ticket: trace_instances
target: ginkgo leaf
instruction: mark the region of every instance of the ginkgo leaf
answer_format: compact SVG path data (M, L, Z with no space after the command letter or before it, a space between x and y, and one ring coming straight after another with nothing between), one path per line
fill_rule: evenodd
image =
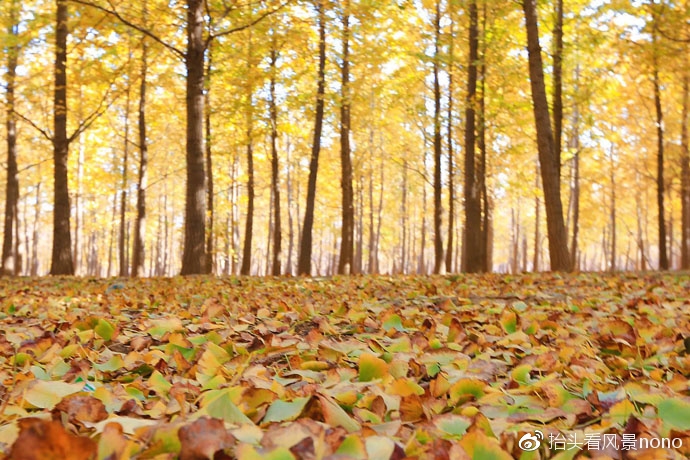
M31 404L36 407L44 409L51 409L61 401L66 396L81 391L84 387L84 383L72 384L60 381L38 381L24 394L24 399Z

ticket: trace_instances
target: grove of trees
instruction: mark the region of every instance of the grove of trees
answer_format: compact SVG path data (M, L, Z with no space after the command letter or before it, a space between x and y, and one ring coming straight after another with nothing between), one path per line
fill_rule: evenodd
M5 186L1 272L14 275L169 276L177 274L320 275L359 273L420 273L690 269L690 2L670 0L400 0L373 2L354 0L173 0L4 0L0 6L5 157L0 177Z

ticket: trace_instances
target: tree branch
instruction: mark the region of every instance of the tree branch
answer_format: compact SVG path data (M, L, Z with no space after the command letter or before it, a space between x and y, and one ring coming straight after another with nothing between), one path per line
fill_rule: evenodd
M281 10L291 2L291 0L287 0L274 9L268 11L264 13L254 20L240 26L230 29L225 30L221 32L214 34L210 34L205 43L206 48L213 39L232 34L246 29L252 27L260 22L269 16Z
M117 11L106 8L86 0L68 0L70 1L85 6L91 7L101 11L114 17L124 24L148 36L175 54L180 58L184 60L186 57L186 53L185 53L174 46L166 42L148 30L131 22L126 19L119 13Z
M34 128L45 137L48 141L53 142L53 137L48 132L37 125L31 120L20 113L13 109L14 114Z
M112 86L110 86L99 103L98 107L90 114L85 118L80 123L71 136L69 136L67 140L68 144L74 140L86 130L102 115L112 106L119 96L115 97L104 107L103 107L111 91Z

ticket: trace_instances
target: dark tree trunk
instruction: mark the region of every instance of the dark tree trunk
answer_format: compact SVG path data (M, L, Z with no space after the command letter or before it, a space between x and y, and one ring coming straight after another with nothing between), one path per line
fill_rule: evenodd
M540 253L540 202L538 194L536 194L535 199L535 225L534 248L533 271L537 273L540 269L540 261L539 257ZM535 194L539 189L539 164L537 160L535 171Z
M69 17L67 0L56 0L57 11L56 18L56 44L54 106L54 132L53 136L54 158L54 202L53 225L53 242L50 275L74 275L74 268L71 250L70 215L70 202L68 186L68 170L67 166L69 142L67 135L67 76L66 72L67 58L68 16Z
M321 0L317 0L316 6L318 13L319 35L319 59L318 76L317 99L316 103L314 137L313 141L310 164L306 205L299 255L298 270L298 275L310 275L311 271L312 237L312 232L314 221L314 213L319 154L321 146L321 138L324 109L325 77L326 49L326 25L325 2Z
M210 97L211 81L212 59L212 48L208 47L208 61L206 73L205 114L205 150L207 190L208 224L208 230L206 236L206 273L213 273L214 261L214 248L213 244L214 240L214 189L211 136L211 114Z
M563 88L562 73L563 51L563 17L564 13L563 0L555 0L555 22L553 32L553 102L554 150L555 160L558 167L558 176L560 179L561 167L563 109L562 92Z
M364 189L363 176L360 174L358 178L358 203L357 212L358 216L357 223L357 241L354 259L353 273L363 273L363 243L364 221L364 217L363 212L364 206L363 187Z
M119 260L119 276L124 277L128 276L127 252L126 235L126 214L128 193L127 193L129 145L130 91L130 83L128 83L126 94L125 110L124 129L124 153L122 167L122 177L120 209L120 222L118 248Z
M683 82L683 106L682 115L681 142L682 146L681 169L681 198L682 204L681 227L681 268L685 270L690 269L690 149L688 135L688 124L690 121L689 108L690 78L686 73Z
M576 101L573 113L573 127L572 144L571 146L574 151L573 162L573 180L571 192L571 198L573 214L572 221L573 230L570 251L571 262L574 270L580 269L577 263L577 250L578 242L579 220L579 162L580 150L579 127L579 107ZM576 68L576 93L578 88L580 71L579 64Z
M481 195L482 204L480 202L481 216L482 220L480 237L481 241L480 248L481 270L488 273L491 269L489 242L490 213L486 178L487 174L486 122L486 55L487 51L486 40L486 33L487 11L486 2L483 3L482 28L482 49L480 69L480 90L479 113L478 146L480 153L480 161L477 176L477 180Z
M653 78L657 133L657 185L658 225L659 251L659 266L660 270L669 270L669 264L667 252L666 229L664 211L664 142L663 115L661 101L660 83L657 59L655 55L654 60Z
M472 0L469 6L469 16L470 20L469 33L469 55L467 89L465 125L465 182L464 186L465 216L464 255L465 259L464 268L467 272L474 273L481 271L483 265L481 246L482 241L481 232L481 215L480 184L476 177L475 166L475 143L476 139L475 112L478 67L478 50L479 46L478 35L478 10L476 0Z
M537 137L537 141L545 203L551 270L558 271L567 271L572 269L567 243L560 192L560 184L558 166L555 156L555 151L545 87L543 66L539 38L537 16L535 0L523 0L523 4L528 44L529 69Z
M5 215L2 259L1 268L2 274L14 274L17 266L16 255L14 251L13 242L15 235L14 223L16 219L19 196L17 157L17 138L15 108L15 82L19 48L16 43L18 32L18 0L12 0L10 7L10 14L8 30L8 34L15 42L7 48L6 102L7 118L6 126L7 130L7 169Z
M354 246L354 201L352 179L352 165L350 149L350 121L349 46L350 31L349 24L350 17L349 6L349 0L345 0L343 13L341 84L340 136L341 160L342 215L341 236L341 243L338 270L338 274L349 274L353 268Z
M140 153L137 186L136 218L134 228L134 239L132 272L132 276L140 276L144 273L145 265L145 242L146 220L146 194L147 178L148 156L148 149L146 137L146 119L145 115L146 107L146 99L147 57L148 49L146 39L142 37L141 75L139 101L138 126L139 148Z
M247 172L248 176L247 181L247 212L245 222L245 230L243 247L242 262L240 270L240 275L250 275L251 271L254 206L255 191L254 184L254 168L253 145L253 85L251 72L253 67L252 51L253 53L251 29L247 45L247 101L248 101L246 117L247 130L246 137Z
M455 209L454 170L453 137L453 69L454 61L453 46L454 42L453 31L453 16L451 11L449 11L450 21L449 67L448 74L448 96L447 121L448 125L447 129L448 167L448 204L449 208L448 215L448 223L447 248L445 256L446 272L450 274L453 270L452 264L453 260L453 244L455 216L454 217Z
M612 272L616 270L616 194L615 171L615 165L613 148L611 148L610 155L610 170L611 192L610 214L611 236L611 247L610 266L609 268Z
M434 22L435 40L433 65L434 83L434 250L435 254L434 273L440 273L443 262L442 216L442 203L441 199L442 189L441 166L441 121L440 119L441 105L439 75L440 65L440 18L441 14L440 9L440 0L436 0Z
M373 167L370 166L369 175L369 185L368 189L369 201L369 224L368 259L368 273L371 274L375 273L375 241L374 218L374 208L373 185ZM372 144L372 149L373 147L373 141Z
M186 102L187 127L186 138L186 166L187 174L185 212L184 244L181 273L183 275L204 273L207 269L205 240L206 226L206 180L204 168L204 136L203 127L204 105L204 53L205 49L203 33L204 23L204 2L200 0L188 0L187 5Z
M291 170L292 168L289 145L286 149L287 157L287 169L286 173L287 189L288 233L288 253L285 273L289 275L293 275L293 258L294 238L293 215L293 209L291 205L293 201L292 194L292 183Z
M273 30L273 37L271 53L270 96L271 140L271 168L272 172L271 183L273 198L273 253L271 274L278 277L281 273L281 263L280 259L282 238L281 229L280 193L279 180L279 163L277 147L277 139L278 135L277 126L277 106L275 97L276 75L276 64L278 56L275 32Z

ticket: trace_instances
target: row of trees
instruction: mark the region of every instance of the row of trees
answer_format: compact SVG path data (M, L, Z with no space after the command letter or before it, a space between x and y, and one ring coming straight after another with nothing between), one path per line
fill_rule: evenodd
M589 167L597 171L608 160L610 194L593 173L591 202L608 197L610 210L600 251L608 269L617 267L617 188L628 186L635 191L637 235L628 229L628 250L623 268L650 268L644 164L615 182L623 157L614 149L627 144L646 151L646 134L625 91L642 91L642 107L651 92L655 138L658 267L666 270L673 264L673 208L663 200L677 201L681 206L679 266L690 266L690 173L688 149L688 79L684 64L669 58L687 45L682 31L689 12L681 6L655 2L595 6L586 1L521 1L521 11L511 2L436 0L428 4L396 3L381 5L343 1L230 3L220 0L188 0L170 5L151 0L118 4L93 0L56 0L53 5L36 0L35 13L17 0L7 2L5 50L7 171L2 266L4 273L20 273L18 122L26 126L27 148L52 146L53 173L51 274L75 274L75 261L86 259L86 273L112 275L115 219L117 223L119 275L170 274L175 225L182 229L181 273L256 273L257 158L266 158L270 177L264 272L311 274L315 262L319 273L380 272L381 228L390 210L384 210L385 173L394 167L402 188L388 207L399 204L396 239L388 270L397 272L486 271L494 270L495 234L508 224L507 260L498 269L549 269L563 271L591 267L579 248L582 153L592 151ZM85 170L97 167L84 159L88 149L94 149L116 190L99 196L113 202L109 225L94 224L84 246ZM678 157L680 190L674 199L664 175L666 139L662 94L673 91L669 80L678 74L682 82ZM23 218L24 249L33 267L22 272L38 273L43 160L37 157L27 164L39 178L22 200L35 206L35 216ZM338 179L339 217L323 238L334 249L314 253L314 228L326 203L319 203L324 180ZM533 260L529 268L520 197L531 194L535 198ZM32 80L44 78L38 68L53 48L52 104L46 104L45 90L32 97ZM151 136L151 98L157 118L167 103L186 126L183 138L158 118ZM532 171L536 180L530 193L518 193L508 221L499 205L509 188L525 189L523 178ZM427 183L432 191L433 264L427 266ZM151 237L149 188L163 184L165 191L158 194L156 237ZM174 190L179 171L184 173L184 221L175 216ZM549 22L550 64L544 65L539 22ZM543 193L549 265L542 263L541 198ZM171 171L171 152L178 141L184 144L184 166ZM511 161L524 159L536 143L538 158L535 169L524 164L512 169ZM165 158L154 167L158 178L149 182L150 146ZM527 47L526 57L510 39L521 28ZM321 162L324 139L327 152L338 150L339 162ZM283 207L287 201L289 243L285 257ZM302 214L299 172L304 166L307 177ZM628 82L622 72L642 63L643 70ZM463 221L459 219L457 186L462 185ZM68 174L76 145L76 182ZM100 263L108 236L108 269ZM514 112L532 106L532 120ZM636 244L636 262L631 266L630 240ZM177 95L184 96L184 113L177 111ZM568 206L563 207L562 185L568 186ZM244 218L244 240L240 252L239 225ZM364 262L364 233L368 234L368 261ZM137 135L132 134L131 119L136 117ZM646 77L648 90L636 87ZM23 86L23 97L17 101L17 88ZM130 211L130 191L137 199ZM226 215L224 229L217 212ZM32 242L26 234L32 221ZM103 155L109 146L115 157ZM136 180L128 182L134 167Z

